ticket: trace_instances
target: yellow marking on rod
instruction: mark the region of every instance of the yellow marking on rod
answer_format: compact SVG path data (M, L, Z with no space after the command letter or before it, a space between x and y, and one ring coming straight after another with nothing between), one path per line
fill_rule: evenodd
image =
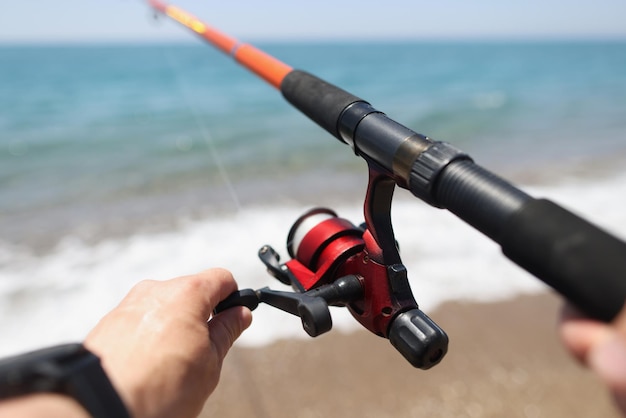
M177 21L187 27L200 34L204 33L206 30L206 26L202 22L192 15L181 9L175 6L167 6L166 10L166 14L173 19Z

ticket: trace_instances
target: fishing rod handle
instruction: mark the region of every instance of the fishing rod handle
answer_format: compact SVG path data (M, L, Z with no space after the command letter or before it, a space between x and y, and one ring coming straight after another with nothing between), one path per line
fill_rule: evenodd
M435 201L500 244L505 256L555 289L581 310L592 317L607 322L615 318L622 309L626 298L626 243L549 200L532 198L505 181L469 160L457 160L448 165L441 173L433 190Z
M413 166L408 188L417 196L437 207L445 208L501 245L502 250L505 256L559 292L580 309L592 317L609 322L620 312L626 299L626 243L618 239L578 216L546 199L535 199L501 178L476 164L465 154L448 144L436 142L417 157Z

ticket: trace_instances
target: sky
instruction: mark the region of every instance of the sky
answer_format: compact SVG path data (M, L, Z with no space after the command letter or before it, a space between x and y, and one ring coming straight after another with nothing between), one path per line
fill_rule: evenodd
M422 0L321 0L302 2L294 1L264 0L250 1L178 0L173 3L187 10L208 23L240 39L288 41L292 40L395 39L549 39L626 38L626 0L526 0L522 1L482 0L467 1L451 0L426 1ZM135 42L184 41L190 39L189 34L171 22L155 22L145 2L140 0L0 0L0 43L47 42Z

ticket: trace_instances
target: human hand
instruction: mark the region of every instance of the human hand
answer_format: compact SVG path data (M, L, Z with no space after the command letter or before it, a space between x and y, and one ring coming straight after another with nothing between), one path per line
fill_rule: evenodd
M222 269L212 269L197 274L164 281L143 281L136 285L114 310L105 316L86 338L83 344L100 358L103 367L133 418L194 417L198 415L205 401L217 385L223 360L232 344L251 323L252 315L246 307L236 307L225 311L209 319L216 305L238 288L230 272ZM10 399L0 403L0 417L46 417L83 418L89 414L73 399L60 395L44 393Z
M83 344L101 358L102 364L110 379L134 417L193 417L198 415L205 401L217 385L223 360L232 344L250 324L252 316L248 309L240 307L227 310L208 320L217 304L238 288L230 272L220 269L211 269L198 274L165 281L143 281L136 285L115 309L103 318L87 337Z
M572 355L597 374L602 381L607 385L612 394L619 409L626 415L626 307L611 324L602 323L588 318L568 304L563 311L559 327L561 338L565 345Z

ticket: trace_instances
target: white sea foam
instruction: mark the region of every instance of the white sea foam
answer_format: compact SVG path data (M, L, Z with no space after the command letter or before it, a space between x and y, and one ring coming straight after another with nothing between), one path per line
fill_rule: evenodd
M241 287L288 289L269 276L256 256L258 248L269 243L286 257L284 243L290 225L307 207L250 207L227 217L188 222L175 231L106 241L90 246L69 237L47 255L35 256L22 249L0 244L0 356L63 341L82 339L99 318L116 305L135 283L144 278L165 279L215 266L223 266L233 271ZM433 209L402 193L394 202L393 215L395 230L415 295L423 310L430 311L443 302L453 300L494 301L521 294L545 291L545 286L502 256L498 246L446 211ZM622 237L626 237L626 211L622 208L626 198L626 173L609 178L582 182L578 180L543 188L527 188L533 195L549 197ZM280 338L306 337L298 319L278 310L262 305L255 311L253 325L237 343L244 345L262 345ZM335 329L350 330L359 326L344 309L332 309ZM359 224L362 218L360 202L351 206L335 207L339 215Z

